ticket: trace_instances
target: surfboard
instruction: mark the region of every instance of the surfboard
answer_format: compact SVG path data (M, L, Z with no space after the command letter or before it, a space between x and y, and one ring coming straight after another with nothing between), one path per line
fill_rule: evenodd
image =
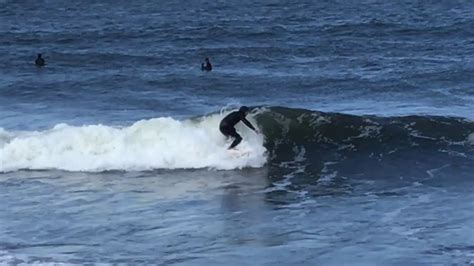
M250 150L242 150L236 149L232 149L227 151L234 157L239 157L248 156L252 153L251 152Z

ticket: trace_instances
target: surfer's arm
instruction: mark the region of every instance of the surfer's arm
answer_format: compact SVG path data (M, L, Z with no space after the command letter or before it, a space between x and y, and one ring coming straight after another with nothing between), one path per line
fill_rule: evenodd
M242 122L248 127L252 129L252 130L257 132L255 128L246 118L242 118Z

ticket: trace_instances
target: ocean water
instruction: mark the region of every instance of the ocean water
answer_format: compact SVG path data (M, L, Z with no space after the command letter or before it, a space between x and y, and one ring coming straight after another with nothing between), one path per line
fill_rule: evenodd
M95 264L222 265L474 265L474 2L466 0L452 1L223 1L61 1L55 0L25 1L1 0L0 5L0 223L0 264ZM220 119L243 104L253 107L248 119L262 131L260 136L239 124L237 129L245 139L240 148L251 153L239 157L225 150L229 143L217 130ZM200 63L208 56L214 67L212 72L201 72ZM41 52L47 64L43 69L34 67L34 58Z

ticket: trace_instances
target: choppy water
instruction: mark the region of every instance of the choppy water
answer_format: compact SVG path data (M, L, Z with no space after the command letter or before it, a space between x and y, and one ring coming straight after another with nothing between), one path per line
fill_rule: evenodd
M213 265L271 264L298 265L465 265L474 264L474 112L474 3L470 1L401 1L390 3L383 1L240 1L236 3L203 1L159 3L140 1L65 2L61 1L6 1L0 1L0 51L3 61L0 70L0 264L37 263L97 263ZM245 140L241 147L253 150L250 156L237 158L225 152L226 142L217 129L218 121L231 109L242 104L256 106L250 118L265 135L257 136L242 126L238 128ZM215 68L209 73L200 72L200 62L208 55ZM40 70L32 64L37 53L42 53L48 65Z

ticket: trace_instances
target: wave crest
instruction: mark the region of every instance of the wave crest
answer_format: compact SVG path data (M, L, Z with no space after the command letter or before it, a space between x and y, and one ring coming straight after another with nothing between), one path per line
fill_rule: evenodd
M243 135L244 141L239 147L245 150L251 150L251 155L237 158L226 150L229 144L218 130L218 124L225 114L215 114L181 121L166 117L138 121L131 126L119 128L102 125L71 126L60 124L49 130L36 132L11 132L0 129L0 171L14 171L20 169L59 169L73 171L135 170L212 168L217 169L238 169L248 167L261 167L269 160L270 165L279 165L283 162L294 161L299 155L299 151L305 150L304 163L307 167L307 175L320 173L327 163L338 164L338 171L350 171L372 169L386 170L403 168L408 162L424 163L427 168L456 159L458 163L471 162L474 158L474 123L465 119L450 117L418 116L395 117L358 116L279 107L259 108L249 119L261 129L265 137L256 134L242 125L238 125L239 132Z
M232 169L248 167L262 167L266 161L266 151L263 145L263 137L241 129L244 139L241 148L252 151L249 156L236 157L226 150L228 143L218 130L218 124L223 115L216 114L197 119L181 121L166 117L139 121L128 127L118 128L102 125L71 126L64 124L57 125L49 130L37 132L9 132L0 130L3 140L0 144L0 171L12 171L20 169L58 169L72 171L139 170L189 168L203 168Z

